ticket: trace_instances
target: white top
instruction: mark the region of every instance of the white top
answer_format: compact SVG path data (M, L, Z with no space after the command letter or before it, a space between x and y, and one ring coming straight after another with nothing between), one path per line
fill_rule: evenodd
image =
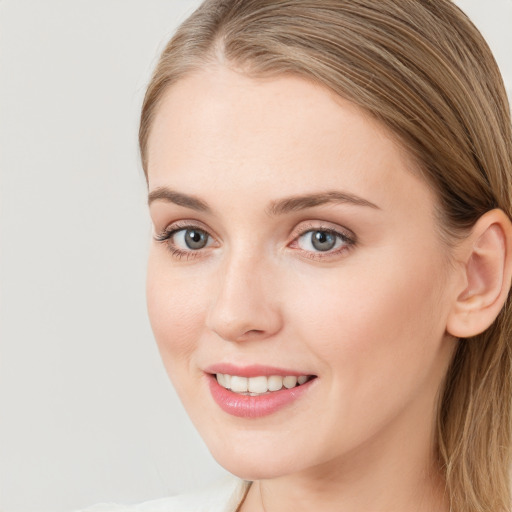
M124 505L103 503L88 508L80 512L236 512L246 493L250 483L233 477L227 477L197 493L180 495L167 498L159 499L134 505Z

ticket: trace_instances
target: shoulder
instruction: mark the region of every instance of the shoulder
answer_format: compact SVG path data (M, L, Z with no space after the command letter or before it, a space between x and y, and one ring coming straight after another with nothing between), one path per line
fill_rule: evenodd
M154 500L135 505L99 504L81 511L82 512L235 512L242 500L250 483L233 477L227 477L196 493L192 493Z

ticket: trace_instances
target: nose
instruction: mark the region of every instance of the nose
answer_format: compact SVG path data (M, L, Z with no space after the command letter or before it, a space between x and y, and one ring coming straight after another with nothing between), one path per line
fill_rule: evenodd
M279 332L282 326L282 317L278 301L278 285L272 278L273 272L262 261L258 261L254 258L243 256L226 262L217 278L217 287L208 312L205 326L225 340L236 342L268 338Z

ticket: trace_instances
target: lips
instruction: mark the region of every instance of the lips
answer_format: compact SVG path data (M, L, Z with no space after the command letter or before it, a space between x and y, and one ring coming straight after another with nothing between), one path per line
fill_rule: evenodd
M226 364L212 366L207 369L207 374L210 391L214 400L223 411L234 416L248 418L256 418L272 414L296 401L307 393L316 380L316 376L295 371L262 366L238 367Z

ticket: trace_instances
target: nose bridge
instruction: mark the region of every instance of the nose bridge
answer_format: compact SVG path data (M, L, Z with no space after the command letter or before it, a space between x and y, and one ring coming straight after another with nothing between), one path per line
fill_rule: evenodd
M272 279L273 274L272 267L268 260L259 253L246 246L231 249L218 273L216 292L212 298L206 326L228 341L242 341L249 338L270 336L280 329L281 316L278 306L276 292Z

